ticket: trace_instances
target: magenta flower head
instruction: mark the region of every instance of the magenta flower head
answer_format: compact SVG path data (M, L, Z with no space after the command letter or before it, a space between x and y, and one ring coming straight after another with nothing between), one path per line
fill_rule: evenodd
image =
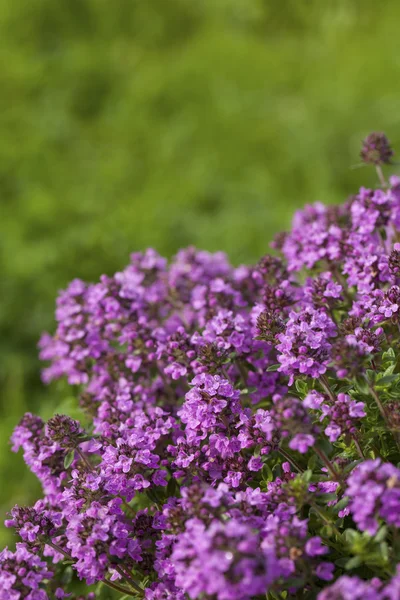
M378 132L373 132L364 139L360 155L363 162L367 164L379 165L386 164L390 164L392 157L394 153L391 147L388 139L384 133Z

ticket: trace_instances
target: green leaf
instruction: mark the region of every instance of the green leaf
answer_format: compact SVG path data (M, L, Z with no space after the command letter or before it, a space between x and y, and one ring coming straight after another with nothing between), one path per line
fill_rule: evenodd
M358 459L354 461L353 461L347 465L346 466L343 471L346 474L353 470L355 467L363 461L362 459Z
M356 568L357 568L362 565L363 562L361 557L359 556L355 556L352 558L346 563L345 568L346 570L350 570Z
M301 476L304 481L309 482L310 482L313 475L313 473L311 469L307 469Z
M383 376L392 375L394 373L396 366L396 364L391 364L385 371L383 374Z
M385 525L381 527L375 536L375 541L379 543L380 542L382 542L385 538L388 532L388 528Z
M399 379L399 375L397 374L393 374L395 375L386 375L384 376L376 382L376 387L384 387L396 380Z
M295 387L297 391L301 394L303 394L307 393L308 389L307 385L303 380L299 379L298 378L295 382Z
M345 508L348 505L349 499L348 497L343 497L342 499L338 501L334 508L335 512L338 512Z
M342 557L335 561L335 565L339 566L340 567L345 567L347 563L348 563L350 559L351 561L351 557L348 556Z
M313 471L318 463L318 459L316 455L317 454L312 454L307 464L307 469Z
M275 365L271 365L267 368L267 372L272 372L276 371L280 368L280 364L273 364Z
M393 348L390 347L387 351L384 352L382 356L382 360L385 362L388 361L392 361L396 359L395 353L393 349Z
M75 450L71 450L65 455L64 460L64 468L67 469L70 467L74 459L75 455Z
M343 532L342 537L348 544L353 544L359 539L360 535L356 530L352 529L348 528L350 529L347 529Z
M267 463L265 463L262 468L262 477L264 481L269 482L273 480L273 473L270 467Z
M179 485L175 479L172 476L168 482L166 490L167 496L168 497L179 496L180 489Z
M360 376L356 378L355 385L356 389L362 394L364 395L368 395L369 393L369 389L368 384L364 378Z
M385 562L387 562L389 558L389 548L387 543L385 542L381 542L379 548L380 546L381 553L383 558Z

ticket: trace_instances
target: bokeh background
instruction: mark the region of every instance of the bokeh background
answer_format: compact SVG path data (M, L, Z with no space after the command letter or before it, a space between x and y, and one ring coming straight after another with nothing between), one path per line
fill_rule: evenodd
M288 227L294 209L309 201L340 202L361 185L375 185L375 174L367 169L352 169L358 162L360 140L372 130L385 130L400 154L400 1L394 0L181 0L0 0L0 257L1 279L0 314L0 521L15 502L26 504L41 493L20 457L11 454L8 440L11 430L26 409L49 417L55 410L75 411L72 391L62 384L45 389L40 380L36 346L41 330L52 330L55 295L75 276L93 281L126 265L130 252L152 246L168 256L189 243L210 250L224 249L235 263L253 261L266 252L274 233ZM1 529L0 545L10 541L9 531Z

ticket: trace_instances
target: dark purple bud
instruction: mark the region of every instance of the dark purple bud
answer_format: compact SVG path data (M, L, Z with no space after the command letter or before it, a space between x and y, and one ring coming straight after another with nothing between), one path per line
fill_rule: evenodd
M373 132L364 140L360 154L362 161L367 164L380 165L385 164L389 164L394 153L385 134L380 132Z
M65 415L57 414L47 422L46 431L49 438L54 441L59 443L62 448L68 450L76 448L84 439L84 433L78 421L75 420Z

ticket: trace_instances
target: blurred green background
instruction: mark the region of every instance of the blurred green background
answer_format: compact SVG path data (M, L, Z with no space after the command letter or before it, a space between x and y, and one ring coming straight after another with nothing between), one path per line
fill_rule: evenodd
M36 345L42 329L52 330L54 303L57 291L75 276L91 280L125 266L130 252L150 246L169 256L182 246L193 244L209 250L225 249L234 263L253 261L265 252L274 233L288 227L293 209L309 201L340 202L361 184L375 185L374 172L349 168L358 163L359 141L372 130L385 130L400 153L400 62L399 41L400 4L399 0L215 0L0 0L0 246L1 250L0 345L0 518L15 502L27 503L41 493L19 457L10 452L8 438L13 426L27 409L49 416L61 402L68 403L68 390L63 384L45 389L40 382ZM0 546L10 539L9 532L1 529Z

